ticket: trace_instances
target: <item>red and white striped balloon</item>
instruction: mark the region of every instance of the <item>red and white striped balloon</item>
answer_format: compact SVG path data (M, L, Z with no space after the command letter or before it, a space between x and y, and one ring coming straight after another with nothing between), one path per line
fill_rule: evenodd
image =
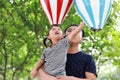
M54 24L61 24L65 17L67 13L70 9L72 5L73 1L74 0L40 0L40 2L45 13L51 25Z

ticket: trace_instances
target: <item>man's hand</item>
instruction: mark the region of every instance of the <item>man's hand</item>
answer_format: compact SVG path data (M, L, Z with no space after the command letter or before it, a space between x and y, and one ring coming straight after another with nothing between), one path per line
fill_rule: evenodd
M58 76L57 79L60 80L73 80L72 77L73 76Z
M79 78L71 76L59 76L58 75L57 80L96 80L97 79L88 79L84 78L84 79L83 78Z

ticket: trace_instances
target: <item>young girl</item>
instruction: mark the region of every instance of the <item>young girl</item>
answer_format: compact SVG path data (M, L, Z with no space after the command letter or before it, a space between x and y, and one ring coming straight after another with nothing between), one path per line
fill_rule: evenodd
M44 68L43 70L50 75L57 77L57 76L66 75L65 69L66 59L67 51L69 47L70 43L76 34L80 32L82 29L84 25L84 22L82 22L70 35L64 38L63 39L62 31L60 27L54 25L54 27L53 25L49 31L49 33L47 38L52 42L52 45L51 46L46 48L43 52L41 56L41 59L37 62L35 66L31 72L31 74L33 78L37 75L38 69L40 69L43 65L44 63ZM45 46L47 46L46 43Z

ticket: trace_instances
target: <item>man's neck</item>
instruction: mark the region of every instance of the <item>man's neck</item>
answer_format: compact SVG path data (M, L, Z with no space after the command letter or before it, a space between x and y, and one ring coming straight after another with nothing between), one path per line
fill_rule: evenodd
M79 52L79 50L78 45L74 45L72 43L68 50L68 53L71 54L77 54L75 53Z

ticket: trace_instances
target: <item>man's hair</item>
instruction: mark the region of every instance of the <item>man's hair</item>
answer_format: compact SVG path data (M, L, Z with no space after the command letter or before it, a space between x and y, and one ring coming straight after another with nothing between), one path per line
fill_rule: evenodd
M72 24L68 26L64 31L65 34L67 30L67 29L71 27L71 26L75 26L78 27L78 25L76 24ZM84 30L82 30L82 37L86 36L84 34Z

